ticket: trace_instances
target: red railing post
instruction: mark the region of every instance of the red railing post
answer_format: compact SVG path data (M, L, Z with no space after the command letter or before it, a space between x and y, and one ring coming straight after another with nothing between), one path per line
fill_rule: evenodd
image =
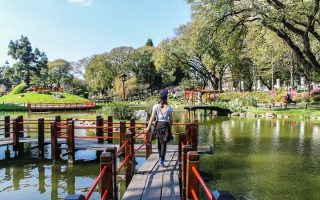
M185 200L186 198L186 175L187 171L186 173L187 167L186 169L187 165L186 167L187 159L187 153L190 151L192 151L192 149L191 145L185 145L183 148L182 152L181 165L182 166L181 169L181 175L182 191L182 199Z
M187 157L186 176L186 199L193 199L192 190L194 191L197 196L199 196L199 182L197 178L192 169L192 167L195 167L198 171L199 167L199 155L196 151L192 151L187 153Z
M146 160L152 153L152 144L151 131L147 132L145 132L145 140L146 146L145 144L146 154ZM146 127L148 126L148 122L147 120Z
M59 156L58 152L57 148L58 149L57 132L57 122L55 121L51 123L51 158L53 161L54 162L59 159L58 155ZM60 124L59 125L60 127Z
M15 151L19 151L19 119L17 118L13 120L13 150Z
M113 200L115 199L113 195L114 193L114 184L113 177L114 179L113 173L115 169L113 169L113 165L115 157L111 152L104 152L101 154L100 161L100 170L102 170L106 165L107 167L107 169L103 176L102 176L100 184L100 192L102 197L107 189L108 193L108 194L106 198L108 200Z
M97 116L96 119L96 136L102 137L104 134L104 127L103 129L104 124L104 120L101 116ZM99 144L103 144L104 142L104 138L98 138L98 142Z
M125 146L125 155L124 157L130 156L130 157L127 162L126 169L126 173L125 171L126 177L126 186L127 188L133 176L133 163L134 165L133 158L134 158L133 151L134 151L133 148L134 143L133 142L133 136L131 132L127 132L125 135L126 142L127 141L128 141Z
M117 183L117 172L116 174L117 166L117 161L116 157L114 157L113 162L113 170L112 175L113 173L113 181L114 195L113 193L114 199L118 199L118 194L117 190L118 192ZM105 151L108 152L109 152L113 155L116 155L117 149L117 147L107 147Z
M4 134L5 138L9 138L10 136L10 116L5 116L4 119L4 125L5 123L4 128Z
M108 116L108 129L107 128L108 132L108 143L111 144L113 143L113 137L112 139L113 135L113 128L109 128L110 127L114 126L113 125L113 120L112 116Z
M23 116L18 116L18 121L19 121L18 125L19 137L24 137L24 126L23 121L24 123Z
M119 143L121 147L123 144L125 139L126 127L126 121L120 121L120 143Z
M182 153L184 146L185 144L186 146L186 135L182 133L183 134L179 134L178 139L178 153L179 169L179 179L181 183L182 181L182 162L183 164L182 159Z
M191 139L192 141L191 134L192 125L193 124L189 123L185 125L187 126L185 128L186 140L186 144L191 144Z
M196 120L196 122L192 124L190 128L191 128L191 143L193 150L193 151L197 151L198 143L198 123Z
M44 124L44 118L39 118L38 121L38 145L39 151L39 155L42 159L44 156L44 131L45 133L44 127L45 129Z
M68 151L68 163L73 164L75 160L75 148L74 131L74 120L69 121L67 123L67 141L68 149L67 147Z
M136 124L135 120L133 117L130 121L130 131L132 135L132 151L131 151L133 155L134 151L135 138L136 132L136 127L135 129Z

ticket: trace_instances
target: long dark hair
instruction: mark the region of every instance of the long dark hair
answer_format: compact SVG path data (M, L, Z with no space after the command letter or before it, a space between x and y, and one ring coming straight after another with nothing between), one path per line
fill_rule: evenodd
M160 99L159 103L160 103L162 109L164 106L164 105L168 105L167 99Z

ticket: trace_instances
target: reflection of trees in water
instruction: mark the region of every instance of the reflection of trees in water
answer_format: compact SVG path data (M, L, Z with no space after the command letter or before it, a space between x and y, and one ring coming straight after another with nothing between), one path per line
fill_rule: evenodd
M5 188L1 187L0 192L4 192L1 194L5 196L5 192L9 192L15 190L22 190L26 189L26 192L32 191L32 188L37 188L40 194L44 194L43 199L48 199L50 198L54 200L64 198L67 194L71 194L80 193L87 190L90 186L96 177L99 171L99 164L95 163L91 164L78 164L75 166L70 166L58 164L54 164L54 165L46 163L32 164L21 164L16 164L8 165L0 170L0 172L3 171L5 175L4 179L0 180L0 184L4 184L8 185L11 180L12 184ZM86 186L83 188L76 187L76 184L82 184ZM76 183L77 178L82 179L81 183ZM20 160L19 163L25 162Z

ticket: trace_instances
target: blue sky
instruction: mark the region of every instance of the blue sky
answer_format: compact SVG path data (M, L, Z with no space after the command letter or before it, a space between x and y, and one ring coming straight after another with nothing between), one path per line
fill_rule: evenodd
M190 7L186 4L184 0L0 0L0 65L4 65L5 60L13 61L7 55L9 41L19 39L21 35L27 36L31 42L32 46L36 47L45 52L50 60L61 58L71 61L75 61L84 57L109 51L115 47L126 45L125 46L139 47L145 44L148 38L152 38L155 45L165 38L174 36L174 29L180 25L189 22L191 17Z

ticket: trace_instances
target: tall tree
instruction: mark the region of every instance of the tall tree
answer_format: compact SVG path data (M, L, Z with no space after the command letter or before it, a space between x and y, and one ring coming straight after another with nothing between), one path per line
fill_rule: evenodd
M97 55L93 57L86 67L85 74L85 81L90 91L95 92L103 93L108 89L112 87L112 84L114 80L117 75L117 71L114 67L110 62L109 63L105 54L101 55Z
M72 68L70 63L65 60L61 59L57 59L48 63L48 75L50 78L51 82L62 84L70 83L72 81L73 77L73 76L71 73Z
M152 39L149 38L146 43L145 46L148 47L154 47L154 45Z
M20 77L22 77L27 85L29 86L30 84L30 80L31 76L35 76L39 77L40 75L41 69L46 67L48 60L46 55L43 51L42 53L37 47L33 52L31 44L26 36L20 36L22 37L18 40L14 41L11 40L9 44L9 48L8 55L10 55L13 59L17 60L17 64L16 62L13 67Z
M289 48L293 51L295 55L305 68L309 70L314 70L320 72L320 64L318 55L319 49L320 36L319 31L320 27L319 14L319 0L307 1L293 1L263 0L241 1L233 0L229 1L221 0L210 1L204 0L188 0L192 7L195 20L199 20L203 21L205 26L212 27L212 31L216 31L226 24L231 24L227 37L233 32L237 30L241 31L245 33L251 25L262 26L273 32L286 43Z

